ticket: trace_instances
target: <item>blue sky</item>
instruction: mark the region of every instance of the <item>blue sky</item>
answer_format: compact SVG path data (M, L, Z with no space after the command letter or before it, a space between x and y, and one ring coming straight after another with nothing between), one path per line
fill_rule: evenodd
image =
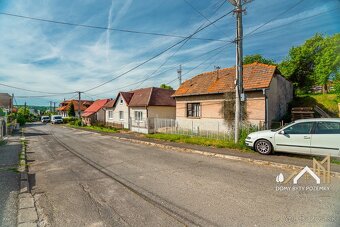
M128 70L179 41L180 38L166 37L118 32L54 24L0 15L0 83L53 93L83 91L102 83ZM216 12L223 0L200 1L188 0L112 0L14 0L16 1L0 0L0 12L16 14L33 17L66 22L114 28L188 36L203 24L208 24L207 20L191 8L187 1L212 22L233 8L228 1ZM275 19L244 39L244 55L259 53L278 62L286 56L291 46L299 45L317 32L329 35L340 32L340 0L304 0L299 4L300 0L254 0L246 6L247 13L243 18L245 35L273 18ZM170 85L177 89L178 81L173 81L177 77L176 67L182 63L184 80L204 71L214 70L214 66L227 67L235 65L235 45L231 44L212 52L208 52L224 45L224 42L191 39L179 49L180 45L133 71L97 89L87 92L84 97L90 99L109 97L114 98L119 90L127 91L141 87L155 86L172 81ZM232 40L235 34L235 17L231 14L199 33L195 37L225 40ZM73 94L40 98L17 98L17 103L21 104L25 101L32 105L48 105L49 100L58 102L64 99L72 98ZM45 95L0 86L0 92L13 93L17 96ZM140 84L129 85L149 77L157 69L160 74Z

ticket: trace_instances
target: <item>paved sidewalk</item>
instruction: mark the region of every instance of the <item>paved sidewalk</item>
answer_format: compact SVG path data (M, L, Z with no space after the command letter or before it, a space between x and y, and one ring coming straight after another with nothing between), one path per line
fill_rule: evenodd
M21 151L21 146L20 141L18 136L9 137L7 144L1 145L0 148L0 211L0 226L16 226L17 220L17 203L19 191L19 186L20 174L16 173L15 170L18 165L19 152Z
M274 155L262 155L256 152L245 152L237 150L231 149L219 148L190 144L173 142L154 139L144 137L144 135L136 133L109 133L99 132L95 132L105 135L111 135L122 138L139 140L147 142L151 142L168 146L172 146L178 148L190 149L217 154L221 154L257 160L272 162L283 164L299 166L303 167L308 166L312 166L312 160L313 156L299 155L290 154L286 153L277 153ZM331 172L340 172L340 164L331 164ZM94 132L93 130L81 129L82 130L90 131Z

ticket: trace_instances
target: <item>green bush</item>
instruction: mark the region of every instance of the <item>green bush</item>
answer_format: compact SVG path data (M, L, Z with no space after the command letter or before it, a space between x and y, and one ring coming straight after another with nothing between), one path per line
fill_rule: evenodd
M76 118L72 117L65 117L67 118L63 118L63 123L67 123L65 124L69 123L72 124L70 123L76 121Z
M69 122L70 125L78 126L82 126L82 122L81 119L76 119L74 120Z
M17 116L17 121L20 125L21 126L25 125L26 124L26 120L25 116L19 113Z
M82 120L80 119L78 119L74 121L74 125L77 126L82 126Z

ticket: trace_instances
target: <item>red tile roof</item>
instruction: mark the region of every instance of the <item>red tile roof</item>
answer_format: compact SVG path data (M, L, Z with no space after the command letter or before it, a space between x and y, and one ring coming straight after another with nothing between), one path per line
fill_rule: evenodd
M207 94L222 93L229 92L234 90L234 84L236 72L235 71L235 67L217 70L212 72L206 72L198 75L184 82L178 89L173 96L181 96L194 95ZM245 90L251 90L255 89L268 88L274 75L277 71L276 66L259 63L251 63L253 64L244 65L243 70L243 85Z
M79 100L65 100L60 104L61 106L56 109L59 111L68 111L70 107L71 103L72 102L74 106L75 111L78 111L78 106L79 108L78 101ZM81 106L80 110L83 111L87 109L93 102L94 101L88 100L81 100L80 102Z
M106 105L104 104L106 104L111 100L109 99L100 99L102 100L97 100L90 106L86 109L82 115L82 117L86 117L90 116L95 113L96 113Z

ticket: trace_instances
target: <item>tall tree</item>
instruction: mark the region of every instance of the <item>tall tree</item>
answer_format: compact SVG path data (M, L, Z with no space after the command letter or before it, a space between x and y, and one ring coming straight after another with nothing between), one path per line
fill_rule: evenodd
M250 64L256 62L262 63L265 64L276 65L275 61L270 59L265 58L261 55L259 54L255 54L253 55L248 55L244 57L243 63L246 64Z
M172 90L174 89L170 86L165 84L161 84L160 87L160 88L169 89L167 90Z
M282 74L292 81L296 89L303 92L308 92L312 86L319 85L323 87L323 92L327 93L327 85L330 79L334 78L339 69L340 56L338 56L339 50L339 34L328 37L324 37L320 34L316 34L301 45L290 49L288 57L280 63L279 68Z
M71 102L68 112L68 116L71 117L75 117L75 110L73 102Z
M340 70L340 33L330 37L326 37L320 45L320 54L316 55L315 62L315 66L314 75L317 81L316 82L323 87L323 93L327 93L328 89L327 85L330 79L333 80Z
M340 73L338 72L335 77L334 82L334 88L335 92L340 99Z

